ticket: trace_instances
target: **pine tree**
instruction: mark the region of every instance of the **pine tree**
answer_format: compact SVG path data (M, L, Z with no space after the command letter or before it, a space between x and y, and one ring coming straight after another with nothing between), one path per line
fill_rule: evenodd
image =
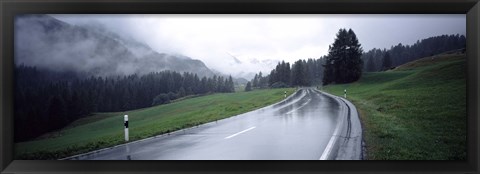
M292 80L292 85L295 86L304 86L308 85L306 83L307 79L306 68L302 60L297 60L293 65L292 70L292 74L291 76Z
M382 70L385 71L391 68L392 64L392 61L390 57L390 55L387 51L387 54L386 52L383 58L382 66Z
M334 82L335 83L349 83L357 80L361 77L363 64L361 57L363 51L353 30L340 29L336 36L334 43L329 47L329 53L325 64L324 77L323 81L324 85Z
M258 86L258 76L256 73L252 82L252 88L257 88Z
M268 81L269 85L267 86L270 86L276 82L277 81L276 77L278 76L276 75L277 73L275 69L274 69L270 72L269 77L270 77Z
M371 72L375 71L375 67L373 57L372 55L367 61L366 73L367 72Z
M247 82L245 89L245 91L251 91L252 90L251 83L249 82Z
M62 99L58 96L54 96L50 99L48 111L48 115L49 119L48 120L49 130L55 130L61 128L67 121L67 113L66 108L67 108L63 99Z
M346 67L345 72L347 72L344 81L344 83L348 83L353 82L359 80L362 74L363 65L363 61L361 57L363 50L355 34L352 29L348 29L348 37L347 48Z
M228 80L227 91L228 92L235 92L235 87L232 76L229 76Z

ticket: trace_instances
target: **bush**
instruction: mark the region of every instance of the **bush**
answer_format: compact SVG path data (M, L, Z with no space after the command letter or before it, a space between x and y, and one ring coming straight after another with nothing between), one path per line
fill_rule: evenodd
M170 92L168 93L168 97L170 100L174 100L178 98L177 95L178 97L178 95L172 92Z
M170 96L167 94L163 93L158 95L153 99L152 106L163 104L170 103Z

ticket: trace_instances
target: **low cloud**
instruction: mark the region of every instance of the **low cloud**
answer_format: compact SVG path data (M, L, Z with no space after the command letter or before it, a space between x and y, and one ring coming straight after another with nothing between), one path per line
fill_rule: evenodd
M365 51L374 48L388 48L399 43L406 44L412 44L420 39L443 34L466 34L466 19L464 14L454 15L182 15L178 15L53 15L54 17L72 24L81 25L92 22L100 23L110 30L122 36L127 36L150 46L153 50L164 53L185 55L205 62L208 67L215 69L226 74L248 73L262 71L266 73L276 65L266 65L260 60L273 60L267 62L277 62L283 60L292 62L298 59L318 58L328 53L328 45L332 43L339 28L352 28L357 35Z

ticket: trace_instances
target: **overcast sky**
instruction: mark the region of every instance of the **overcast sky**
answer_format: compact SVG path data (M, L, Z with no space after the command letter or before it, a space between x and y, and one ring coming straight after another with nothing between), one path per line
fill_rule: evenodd
M300 59L317 58L328 53L328 46L333 43L336 34L340 28L351 28L356 34L365 52L373 48L388 48L399 43L410 45L423 38L445 34L466 34L466 18L465 14L453 15L327 15L322 14L316 15L168 15L161 15L51 15L56 18L71 24L80 25L91 22L103 24L106 28L121 35L126 36L147 44L156 51L161 52L182 54L192 58L201 60L209 67L224 73L234 75L239 73L256 72L260 71L269 72L276 65L276 61L284 60L291 62Z

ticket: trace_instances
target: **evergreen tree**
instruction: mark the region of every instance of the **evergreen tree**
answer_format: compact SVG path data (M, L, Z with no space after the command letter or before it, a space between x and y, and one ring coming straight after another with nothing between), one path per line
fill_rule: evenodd
M202 78L200 83L201 83L200 87L201 91L200 89L200 94L204 94L208 92L208 79L205 77Z
M373 56L372 56L368 58L367 63L366 72L371 72L375 71L375 66L373 58Z
M391 68L392 66L392 61L390 57L390 54L387 52L386 52L383 58L382 66L382 70L385 71Z
M252 81L252 88L257 88L258 86L258 76L259 75L255 74L254 79Z
M48 110L48 120L49 130L55 130L61 128L67 121L67 115L66 106L64 100L62 99L58 96L53 96L50 100Z
M232 76L229 76L228 80L227 91L228 92L235 92L235 87Z
M306 68L303 61L301 60L297 60L293 65L292 70L292 74L291 76L292 80L292 85L295 86L304 86L308 85L307 80L307 73Z
M274 69L270 72L269 77L270 77L269 80L269 86L270 86L276 82L277 82L277 74L276 69Z
M262 83L263 77L262 72L258 72L257 81L257 86L255 87L259 88L262 88Z
M247 82L245 89L245 91L251 91L252 90L251 83L249 82Z
M347 51L347 56L345 60L346 62L346 68L343 70L346 72L346 76L343 81L344 83L348 83L353 82L359 80L362 74L363 65L363 61L361 57L363 50L356 36L356 35L352 29L348 29L348 39L346 53Z
M362 49L354 32L350 28L348 31L345 29L340 29L336 36L333 44L329 48L329 52L325 66L323 81L324 85L331 83L349 83L358 80L361 76L363 64L361 57L362 53Z

